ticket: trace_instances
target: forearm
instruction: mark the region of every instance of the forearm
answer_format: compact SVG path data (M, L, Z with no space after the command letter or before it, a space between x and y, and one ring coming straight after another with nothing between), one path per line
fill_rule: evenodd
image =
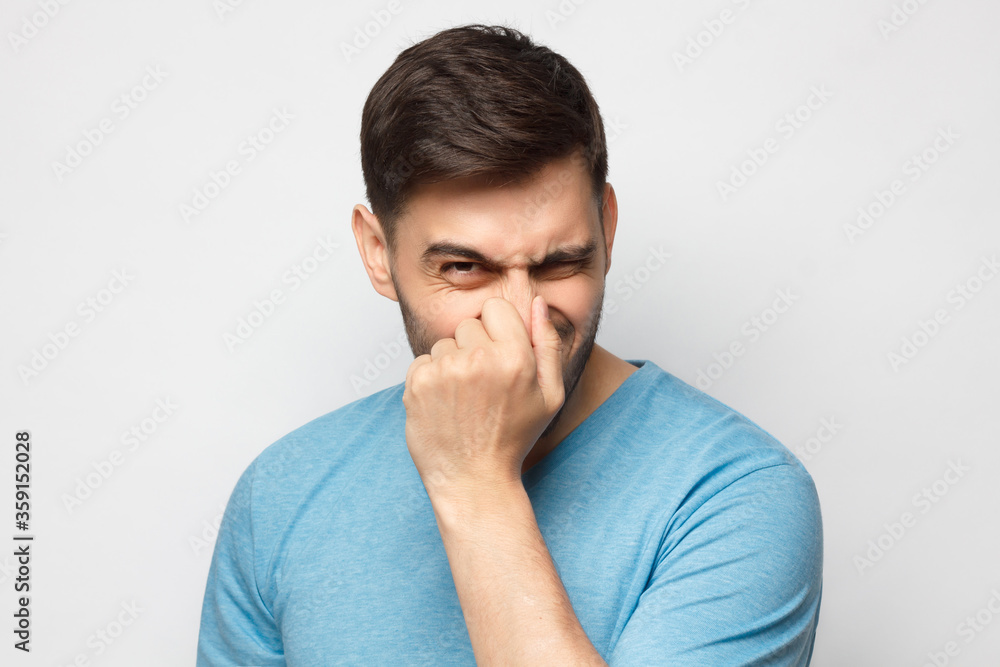
M605 665L580 625L539 530L530 501L523 486L518 482L478 489L474 492L432 497L432 502L477 662L482 665Z

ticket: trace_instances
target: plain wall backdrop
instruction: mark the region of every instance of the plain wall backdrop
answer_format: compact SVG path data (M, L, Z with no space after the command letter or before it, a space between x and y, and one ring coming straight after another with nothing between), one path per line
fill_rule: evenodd
M822 503L825 539L824 593L813 665L995 665L1000 652L1000 454L998 450L1000 299L997 187L1000 150L1000 4L987 0L844 0L836 3L785 0L461 2L406 0L354 3L248 0L149 2L7 0L0 16L0 313L0 438L7 442L0 457L0 626L11 629L15 605L14 434L31 432L31 649L25 656L5 628L0 663L15 665L193 665L201 605L217 521L239 475L263 448L309 420L403 380L411 358L397 304L373 292L349 226L352 206L365 200L359 157L360 112L369 91L400 50L446 27L472 22L511 24L567 57L586 77L603 112L620 215L599 343L624 359L648 359L748 416L797 454L814 477Z

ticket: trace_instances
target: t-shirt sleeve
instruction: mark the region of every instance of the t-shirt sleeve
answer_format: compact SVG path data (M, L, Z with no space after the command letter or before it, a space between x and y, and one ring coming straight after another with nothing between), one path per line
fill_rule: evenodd
M609 659L610 665L668 665L675 667L714 665L758 665L807 666L811 658L819 614L822 584L823 535L819 501L812 478L800 464L776 464L750 472L714 493L676 526L670 526L659 547L652 574Z
M230 497L220 525L208 576L202 610L197 655L197 667L248 666L285 666L280 634L273 618L259 592L257 559L258 553L254 540L252 499L255 462L240 477Z

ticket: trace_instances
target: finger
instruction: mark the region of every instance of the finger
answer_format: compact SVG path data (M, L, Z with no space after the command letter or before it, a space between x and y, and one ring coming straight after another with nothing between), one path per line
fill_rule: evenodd
M531 347L531 341L522 319L514 305L502 297L490 297L483 304L481 318L486 332L492 341L514 343L526 347Z
M563 403L565 390L562 374L562 340L549 316L547 304L540 294L532 301L532 344L535 355L538 383L542 391L547 406L554 410Z
M435 342L431 349L430 354L432 360L436 360L445 355L452 354L457 350L457 345L455 339L451 338L443 338Z
M460 321L456 328L454 338L459 349L465 349L475 347L486 347L493 341L487 333L482 322L474 317Z
M412 396L412 379L416 371L420 368L432 362L430 355L424 354L415 358L408 368L405 379L402 400L405 408L409 411L409 403Z
M410 387L411 377L417 368L431 362L432 360L430 355L426 354L422 354L414 359L408 367L404 383L404 387Z

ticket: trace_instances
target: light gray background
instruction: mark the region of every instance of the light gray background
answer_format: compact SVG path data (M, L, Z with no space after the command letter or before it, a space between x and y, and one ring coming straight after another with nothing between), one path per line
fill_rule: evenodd
M211 0L148 2L6 0L1 16L0 310L3 314L1 375L0 542L13 545L13 437L19 429L33 432L32 654L14 652L9 629L0 654L7 664L68 665L81 654L95 665L192 665L215 524L239 474L266 445L317 416L403 380L412 355L393 353L403 331L397 305L372 291L348 225L353 204L365 201L359 159L360 112L368 91L402 48L443 28L467 22L507 22L568 57L586 76L605 116L620 216L599 343L625 359L647 358L691 384L736 341L745 349L705 390L766 428L801 457L819 487L825 527L825 586L813 665L922 665L954 641L950 665L996 665L1000 638L1000 577L997 343L1000 338L1000 280L975 281L1000 248L997 214L1000 5L989 0L911 0L644 2L399 2L400 10L349 63L341 48L389 4L246 0L227 11ZM203 212L186 222L179 211L231 159L242 168ZM770 138L778 149L724 202L717 186ZM231 350L224 340L276 288L285 298L246 341ZM898 178L904 189L884 214L852 240L844 229ZM251 162L240 144L266 126L275 108L295 116ZM340 246L296 289L282 277L312 254L320 237ZM14 604L12 547L1 547L0 613L9 627ZM114 126L69 174L54 168L107 118ZM124 602L142 608L133 623L98 655L96 633L116 621ZM946 319L905 364L890 361L940 308ZM754 341L745 334L781 290L795 301ZM912 181L907 162L926 151L936 161ZM776 124L795 110L807 118L790 138ZM857 565L871 543L890 547L871 567ZM693 62L677 66L691 39L707 45ZM36 375L22 376L36 352L52 356ZM121 269L133 278L117 294L105 289ZM146 438L130 450L121 436L135 426ZM959 309L956 284L980 290ZM121 119L122 94L145 98ZM934 137L950 128L953 139L935 156ZM899 538L888 532L908 511L913 519ZM802 111L814 86L830 96ZM78 332L58 350L59 333L75 323ZM654 249L671 254L665 265L647 264ZM157 400L178 406L157 423ZM87 314L86 299L104 300L101 313ZM983 627L960 626L978 611ZM69 509L67 497L91 494ZM936 502L919 500L926 486Z

